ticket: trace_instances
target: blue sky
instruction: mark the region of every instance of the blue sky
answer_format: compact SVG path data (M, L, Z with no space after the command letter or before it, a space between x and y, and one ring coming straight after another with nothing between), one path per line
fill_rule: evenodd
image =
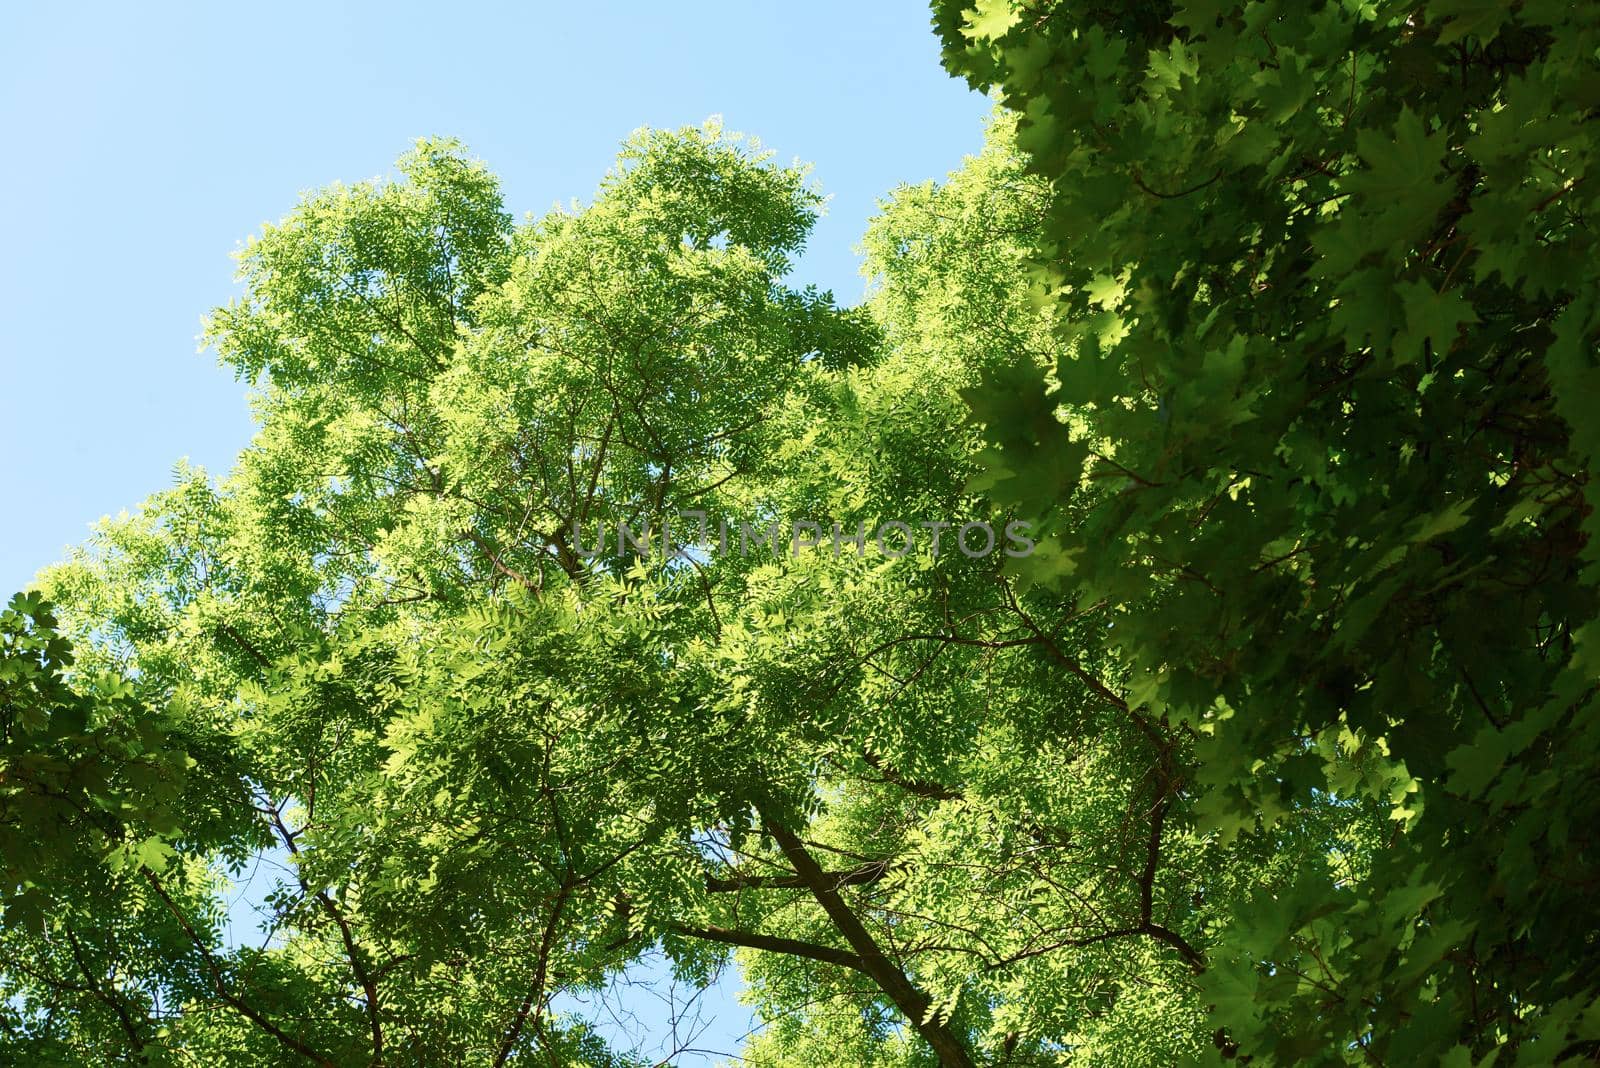
M0 587L19 589L103 515L116 513L169 483L172 463L185 456L221 474L251 433L244 388L195 346L201 315L233 294L231 251L264 221L284 215L303 189L383 174L418 135L456 135L501 176L508 206L517 215L591 193L626 135L639 125L678 126L721 113L728 127L758 136L782 158L807 159L832 202L795 274L853 301L863 289L853 248L877 199L899 183L941 176L979 146L987 101L942 73L926 7L916 0L848 3L522 4L497 7L429 4L27 5L8 10L0 40L0 100L10 145L0 180L0 426ZM701 1006L713 1021L698 1046L733 1049L746 1021L731 976ZM671 992L659 968L643 968L629 978L655 982L656 991L616 990L614 1000L659 1034ZM233 915L236 937L248 938L266 874L242 887Z
M250 436L245 389L195 345L201 315L233 294L231 251L264 221L284 215L303 189L383 174L418 135L458 136L501 177L509 210L539 214L570 197L588 198L627 133L640 125L677 126L721 113L728 128L755 134L783 158L804 158L833 200L795 274L853 300L862 290L853 248L877 198L899 183L941 176L979 146L987 101L943 74L925 6L915 0L876 0L870 3L660 3L475 6L406 4L22 5L8 10L0 40L0 94L10 147L0 174L0 496L0 587L19 589L102 515L113 514L169 483L172 464L184 455L220 474Z

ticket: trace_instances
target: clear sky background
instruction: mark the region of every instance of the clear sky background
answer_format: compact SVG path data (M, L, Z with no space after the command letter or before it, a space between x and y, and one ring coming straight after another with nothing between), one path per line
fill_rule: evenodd
M675 127L721 113L728 128L757 135L782 158L808 159L831 203L794 275L852 301L863 291L854 247L877 200L897 184L941 176L978 148L988 103L942 72L926 6L918 0L788 3L585 3L500 5L273 3L254 4L12 5L0 23L0 107L8 134L0 180L0 599L85 536L89 522L128 507L170 482L171 465L184 455L220 475L251 434L245 388L195 347L201 314L235 294L229 253L264 221L280 218L304 189L380 175L420 135L458 136L501 177L508 208L519 217L574 197L588 199L624 137L639 125ZM600 1012L635 1012L640 1019L614 1031L660 1031L673 992L659 968L629 976L656 990L619 989ZM734 977L705 999L701 1049L734 1049L747 1017L733 1002ZM267 874L240 887L233 934L248 939Z

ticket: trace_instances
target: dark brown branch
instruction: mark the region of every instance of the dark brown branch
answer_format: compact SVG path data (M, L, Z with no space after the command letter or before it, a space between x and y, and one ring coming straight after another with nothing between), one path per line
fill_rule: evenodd
M384 1045L377 981L363 959L353 931L342 910L325 889L312 892L298 865L296 865L296 878L302 890L314 899L339 930L342 944L354 975L362 989L373 1048L372 1064L382 1064ZM289 831L277 809L272 809L270 815L273 824L288 851L296 857L300 855L296 842L298 835Z
M1154 884L1159 862L1165 821L1170 803L1170 795L1163 793L1152 812L1145 863L1139 877L1138 885L1140 896L1140 922L1136 932L1149 935L1175 949L1197 973L1206 969L1206 958L1186 940L1175 932L1153 921Z
M736 873L732 879L707 878L706 885L708 892L730 892L748 889L809 889L809 884L800 875L758 876ZM825 879L836 887L867 885L881 880L891 867L887 861L866 864L847 871L823 873Z
M284 1031L259 1011L229 990L210 947L194 928L162 885L157 875L148 869L143 870L144 877L174 917L182 930L201 955L219 998L265 1033L273 1037L286 1048L324 1068L335 1068L335 1063L331 1057L318 1051L299 1038Z
M864 761L881 775L883 782L897 786L913 794L937 800L961 800L964 796L961 792L937 783L907 778L896 769L871 752L865 752L863 756Z
M913 985L902 969L888 958L809 853L801 839L770 813L758 806L763 824L798 875L806 881L808 888L846 943L850 945L861 961L861 970L871 977L934 1051L944 1068L974 1068L974 1062L960 1039L943 1021L932 1018L930 999Z
M273 662L265 656L258 648L246 639L233 627L225 622L219 622L217 626L220 633L227 637L261 667L265 670L270 670Z
M1139 169L1135 167L1131 172L1130 176L1134 184L1141 190L1151 196L1160 199L1178 199L1189 195L1214 183L1223 175L1221 167L1209 178L1181 191L1173 193L1164 193L1153 189L1146 184Z
M1006 597L1012 610L1035 636L1050 655L1104 702L1128 715L1155 748L1165 766L1170 761L1171 741L1162 737L1152 723L1062 649L1054 639L1046 632L1021 608L1009 586L1004 587ZM1164 778L1171 777L1164 770Z
M545 926L540 944L535 976L500 1045L493 1062L494 1068L501 1068L511 1055L523 1029L531 1021L534 1032L538 1033L545 1005L543 994L547 981L549 962L563 912L576 882L569 873L563 882L552 906L550 916Z
M520 572L504 563L485 539L474 531L468 530L463 533L483 552L498 571L517 582L525 588L534 592L539 592L539 586Z
M1204 957L1179 935L1160 924L1149 922L1104 931L1091 935L1061 940L1016 953L985 966L991 971L1065 948L1082 948L1121 938L1147 936L1162 942L1177 950L1198 974L1206 967Z
M120 1026L129 1040L132 1051L137 1055L143 1048L145 1043L126 1006L122 1000L100 986L85 960L80 943L70 926L65 926L64 932L69 943L71 953L80 973L88 985L83 989L102 1002L116 1015Z
M800 957L851 969L868 974L862 961L855 953L797 940L720 927L673 924L668 929L682 935L742 947Z
M1139 931L1168 945L1178 952L1193 969L1197 973L1205 971L1207 964L1206 958L1185 939L1172 930L1153 922L1146 922Z

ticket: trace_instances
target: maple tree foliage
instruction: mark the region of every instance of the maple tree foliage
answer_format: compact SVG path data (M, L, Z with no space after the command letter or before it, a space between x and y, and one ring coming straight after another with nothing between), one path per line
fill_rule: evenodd
M239 253L243 296L211 316L207 337L255 392L257 436L225 477L186 467L136 514L108 522L0 617L0 1057L26 1064L625 1065L656 1063L577 1009L660 953L679 980L704 987L734 954L762 1027L741 1053L753 1065L1552 1064L1596 1055L1594 589L1595 291L1587 221L1600 18L1565 4L1053 5L936 3L947 66L1002 96L983 149L944 181L894 190L864 235L870 296L853 309L791 279L822 199L805 174L716 125L634 134L591 202L515 224L488 169L451 141L421 141L389 180L315 191ZM690 528L691 517L818 523L817 545L590 552L596 530ZM1032 523L1033 553L911 552L855 541L887 519L911 526ZM284 861L256 937L227 938L227 904L264 856Z
M1239 901L1216 931L1202 990L1221 1054L1282 1063L1545 1063L1593 1057L1600 1039L1593 898L1597 885L1596 585L1597 317L1593 222L1600 9L1573 3L1059 4L999 1L935 6L948 67L998 91L1020 117L1018 143L1051 193L1036 281L1062 341L1052 369L1019 360L969 395L989 429L988 477L996 497L1049 524L1058 554L1039 560L1035 579L1083 600L1108 601L1131 702L1195 739L1187 769L1196 830L1222 839L1271 838L1293 812L1384 790L1351 776L1341 758L1356 753L1394 767L1392 828L1357 881L1320 870Z

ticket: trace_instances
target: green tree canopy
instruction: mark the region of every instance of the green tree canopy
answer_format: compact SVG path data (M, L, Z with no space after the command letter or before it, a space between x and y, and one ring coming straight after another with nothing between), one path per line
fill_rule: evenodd
M714 127L636 135L591 205L512 227L486 172L454 146L427 142L402 160L397 181L317 192L240 253L246 296L212 317L214 344L258 390L259 434L226 480L191 471L42 579L80 656L75 674L134 680L144 703L210 734L170 736L195 788L235 799L209 834L125 812L106 834L133 847L73 844L93 897L47 881L45 919L28 924L8 900L10 1042L74 1063L133 1058L286 1064L609 1063L617 1057L555 995L600 987L654 946L699 982L738 947L759 1008L778 1024L750 1052L775 1062L810 1063L820 1050L855 1050L862 1062L1051 1062L1063 1045L1109 1050L1134 1041L1153 1065L1194 1044L1206 898L1186 869L1215 862L1175 818L1181 738L1131 710L1103 653L1098 609L1011 582L1002 551L969 556L945 524L1012 519L970 483L980 443L958 394L1024 346L1044 357L1052 338L1020 272L1045 202L1008 147L1011 125L997 122L988 150L945 186L900 190L868 237L879 292L858 311L783 280L821 201L802 176ZM271 896L273 934L261 945L230 946L221 934L224 880L266 847L288 855L292 877ZM682 523L687 512L739 521L736 547L671 556L633 546L588 556L598 531ZM886 519L918 531L917 551L883 553L870 534ZM793 552L790 519L818 519L817 546ZM744 546L746 522L781 524L777 544ZM1308 857L1330 831L1306 824ZM1150 995L1123 995L1132 974Z
M947 64L1003 96L982 151L941 183L895 189L864 237L871 294L854 309L792 279L822 198L804 171L715 126L635 133L591 202L514 224L491 174L454 142L421 141L389 180L319 190L239 252L242 297L211 315L207 338L255 393L258 434L224 478L185 467L136 514L109 521L0 617L0 1056L32 1065L643 1065L573 1006L662 953L678 979L704 986L734 953L764 1027L743 1052L752 1065L976 1066L1365 1063L1544 1064L1594 1056L1595 596L1590 488L1595 287L1585 218L1599 18L1558 5L1087 6L938 3ZM263 855L286 861L259 938L225 937L227 899ZM979 522L998 543L966 551Z

